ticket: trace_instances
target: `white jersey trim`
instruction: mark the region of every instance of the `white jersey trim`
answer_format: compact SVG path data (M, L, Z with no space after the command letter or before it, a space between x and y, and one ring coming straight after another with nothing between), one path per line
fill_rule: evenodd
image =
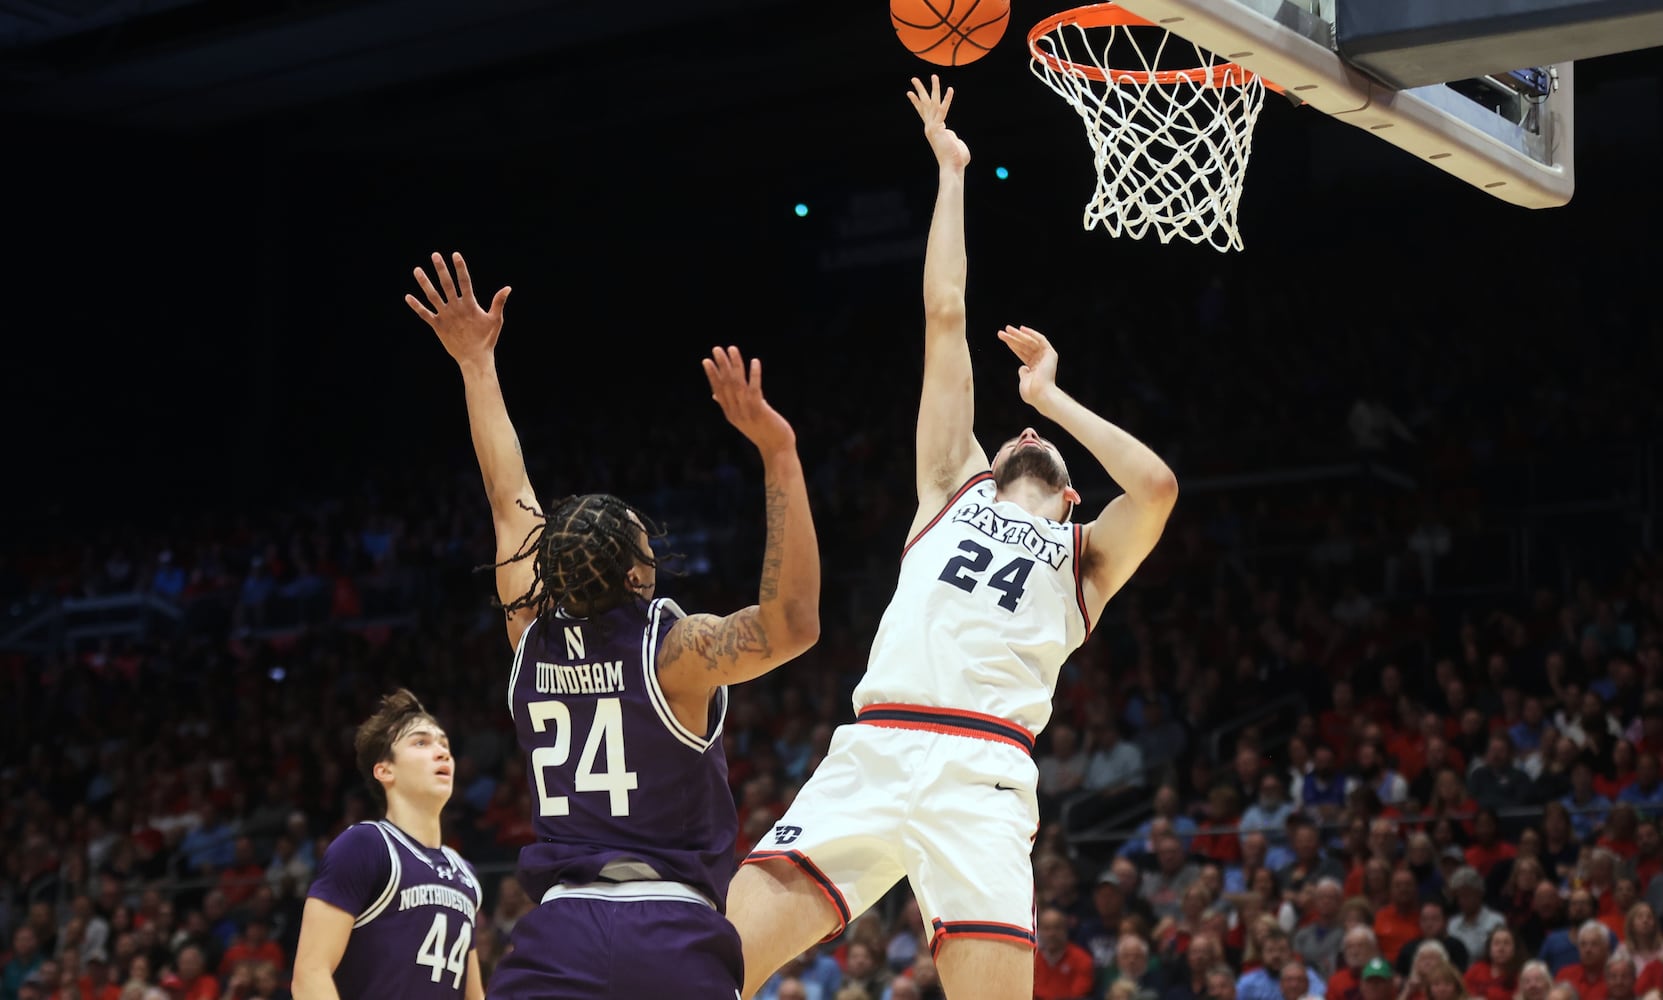
M374 827L382 837L387 847L391 865L388 882L377 900L357 918L353 925L355 929L365 926L384 912L398 894L402 868L399 853L384 824L380 822L364 821Z
M716 723L708 737L701 737L691 731L677 719L658 681L656 658L659 628L663 611L667 610L677 619L686 617L685 612L671 599L657 599L652 604L648 623L643 633L642 660L646 688L650 702L661 721L677 740L697 752L704 753L720 739L727 708L727 692L725 686L718 688L717 697L721 698L721 709Z
M430 868L437 870L437 866L427 854L425 849L411 838L408 834L389 820L380 820L379 825L414 856ZM449 858L450 852L442 846L438 849Z
M548 890L541 899L542 904L561 898L577 898L610 900L661 901L680 901L695 902L714 909L714 904L695 889L682 883L667 881L638 881L618 883L594 883L578 886L555 885Z
M483 909L483 897L482 886L474 876L465 862L457 852L447 846L441 846L441 850L452 863L458 874L458 878L466 885L472 888L476 899L476 907Z
M529 635L539 622L535 619L523 630L516 650L508 688L507 700L511 718L514 718L515 696L515 691Z
M934 516L914 535L903 546L901 557L904 561L907 554L931 529L935 527L960 500L973 489L985 482L993 481L994 477L990 470L985 470L975 474L957 488L947 499Z
M428 855L426 849L413 840L407 833L388 820L377 821L377 826L382 830L384 838L388 835L431 869L438 873L439 867ZM458 853L447 846L441 844L438 849L455 871L459 882L472 890L476 898L476 906L483 906L482 888Z

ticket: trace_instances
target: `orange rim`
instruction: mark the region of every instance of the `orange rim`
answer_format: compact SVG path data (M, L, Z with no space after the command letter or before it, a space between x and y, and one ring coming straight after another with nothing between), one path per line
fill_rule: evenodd
M1080 28L1113 27L1161 27L1112 2L1104 2L1061 11L1038 22L1028 33L1028 46L1033 57L1047 64L1055 71L1101 83L1168 86L1186 83L1212 87L1243 86L1256 76L1237 63L1228 62L1185 70L1161 70L1157 71L1109 69L1105 71L1093 65L1084 65L1061 59L1040 47L1039 40L1061 27L1073 25ZM1267 89L1280 93L1284 89L1260 77Z

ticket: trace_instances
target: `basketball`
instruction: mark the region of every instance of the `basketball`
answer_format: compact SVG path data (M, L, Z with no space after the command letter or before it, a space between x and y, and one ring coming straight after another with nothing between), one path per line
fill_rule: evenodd
M1009 22L1009 0L891 0L892 23L903 45L913 54L929 62L947 66L965 65L983 57L999 42Z

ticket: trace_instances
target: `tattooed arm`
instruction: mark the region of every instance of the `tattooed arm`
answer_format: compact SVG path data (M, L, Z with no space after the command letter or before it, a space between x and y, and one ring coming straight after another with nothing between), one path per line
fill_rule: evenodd
M659 679L683 723L697 722L694 732L703 732L709 696L717 686L750 680L805 652L818 639L819 557L804 476L791 427L762 397L760 361L752 359L748 376L737 348L716 351L703 363L715 397L729 420L756 445L762 457L765 477L766 541L757 603L728 616L692 615L677 623L667 635L658 658Z

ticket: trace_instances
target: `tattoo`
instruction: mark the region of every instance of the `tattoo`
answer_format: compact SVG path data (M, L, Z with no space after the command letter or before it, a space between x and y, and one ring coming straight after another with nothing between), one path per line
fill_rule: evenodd
M701 617L688 618L679 623L667 639L666 648L667 660L686 653L699 657L708 671L718 670L725 664L746 655L766 657L772 655L771 643L761 623L759 607L751 606L725 618Z
M778 485L768 484L766 488L766 540L763 567L759 589L760 601L772 601L778 597L780 572L783 559L783 541L786 501L785 493Z
M716 671L743 657L769 657L773 655L771 641L764 626L760 606L751 606L725 618L698 615L679 622L666 638L663 659L672 661L685 654L695 656L708 671ZM767 536L759 592L760 601L767 602L779 598L787 499L784 489L770 482L765 489L766 523Z

